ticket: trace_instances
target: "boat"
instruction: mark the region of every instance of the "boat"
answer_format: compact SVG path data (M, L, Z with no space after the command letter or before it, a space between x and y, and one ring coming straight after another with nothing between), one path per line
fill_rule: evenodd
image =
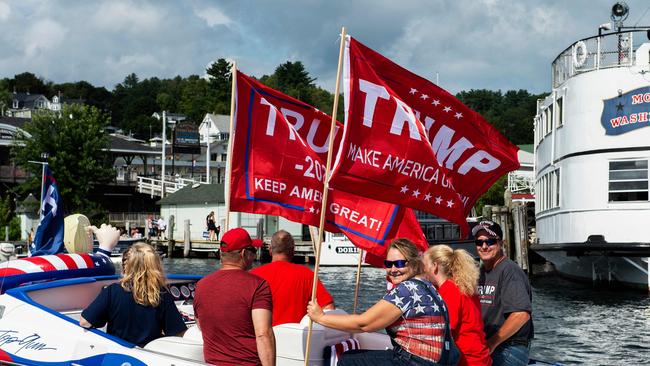
M169 336L156 339L140 347L105 333L105 329L85 329L78 325L81 313L95 298L103 286L109 285L119 280L117 275L105 276L94 276L64 279L16 287L0 295L0 364L21 365L129 365L184 366L205 365L203 357L203 339L194 317L192 303L196 282L202 277L191 275L168 275L168 286L178 308L188 326L188 330L182 337ZM358 333L354 334L325 327L315 323L312 329L312 337L308 365L317 366L329 365L328 350L333 346L355 339L360 348L382 350L392 348L388 335L380 332ZM305 340L307 336L309 319L305 316L300 323L291 323L274 326L276 344L276 365L281 366L302 366L306 355ZM346 313L342 309L330 310L335 313ZM536 363L547 365L551 363Z
M121 237L118 242L112 250L111 252L111 256L121 256L124 251L132 245L138 242L143 242L147 239L143 238L125 238ZM99 244L97 240L93 240L93 252L97 252L99 248Z
M445 244L450 246L454 249L464 249L478 261L478 254L472 237L461 238L460 229L458 225L424 212L416 211L416 216L424 233L429 246L440 244ZM325 239L322 244L321 249L320 266L357 266L359 261L359 256L362 255L361 250L357 247L342 233L335 233L325 232ZM470 228L476 224L476 218L471 217L466 219Z
M168 285L171 293L189 329L183 337L172 336L159 338L141 348L106 333L104 329L84 329L78 325L80 314L95 298L102 287L118 281L118 275L72 278L16 287L0 295L0 363L39 365L70 364L165 365L204 365L202 336L195 324L192 305L195 283L202 277L190 275L168 275ZM308 317L301 322L274 326L278 365L303 365L305 354L304 340L308 329ZM324 348L352 338L351 334L314 324L310 357L310 365L324 365ZM391 346L387 335L380 333L364 333L353 335L364 349L384 349Z
M650 289L650 241L644 226L650 217L648 168L650 157L650 27L624 27L623 22L629 10L624 3L616 3L612 9L613 31L609 23L601 25L597 35L576 41L560 53L552 63L552 90L548 97L539 101L534 123L535 147L535 197L536 241L530 248L554 264L558 274L577 280Z

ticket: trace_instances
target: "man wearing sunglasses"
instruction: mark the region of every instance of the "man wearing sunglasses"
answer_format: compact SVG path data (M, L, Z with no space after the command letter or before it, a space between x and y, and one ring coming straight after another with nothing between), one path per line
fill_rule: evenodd
M261 240L252 240L246 230L238 227L225 233L222 238L220 248L222 265L219 270L201 279L197 284L194 301L194 308L196 320L201 330L204 343L204 356L206 363L231 366L275 365L275 339L272 327L272 295L268 283L263 279L246 271L251 268L257 250L261 245Z
M503 231L497 223L487 220L481 222L472 229L478 254L482 262L478 284L478 291L480 299L487 343L495 366L504 365L527 365L529 358L530 342L534 334L532 318L532 293L528 278L521 268L514 262L505 256L502 249Z

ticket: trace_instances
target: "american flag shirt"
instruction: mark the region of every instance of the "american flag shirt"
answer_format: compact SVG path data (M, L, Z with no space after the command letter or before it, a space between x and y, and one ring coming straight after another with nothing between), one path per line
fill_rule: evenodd
M446 319L448 318L446 306L434 286L428 281L421 279L410 279L400 283L382 298L400 309L402 316L385 329L394 342L408 352L429 361L436 362L440 360L445 342Z

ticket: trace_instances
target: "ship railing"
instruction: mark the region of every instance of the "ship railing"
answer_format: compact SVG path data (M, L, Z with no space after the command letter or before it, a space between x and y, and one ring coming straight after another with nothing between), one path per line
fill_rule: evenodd
M552 71L553 87L557 88L568 79L576 75L587 72L606 68L625 67L633 65L635 61L635 52L644 41L647 30L635 30L631 31L614 32L587 38L578 41L573 44L560 53L552 63Z
M533 171L515 171L508 173L508 188L511 193L529 193L534 194L534 188L535 184L534 173Z

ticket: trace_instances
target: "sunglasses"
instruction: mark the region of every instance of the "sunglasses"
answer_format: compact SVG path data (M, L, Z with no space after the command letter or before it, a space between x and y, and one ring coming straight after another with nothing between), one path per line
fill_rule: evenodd
M494 238L489 238L487 239L476 239L475 242L476 246L481 247L484 245L482 244L488 244L486 245L491 246L497 244L498 240Z
M388 260L384 260L384 264L385 268L391 268L394 266L400 269L406 267L408 260L398 260L392 261Z

